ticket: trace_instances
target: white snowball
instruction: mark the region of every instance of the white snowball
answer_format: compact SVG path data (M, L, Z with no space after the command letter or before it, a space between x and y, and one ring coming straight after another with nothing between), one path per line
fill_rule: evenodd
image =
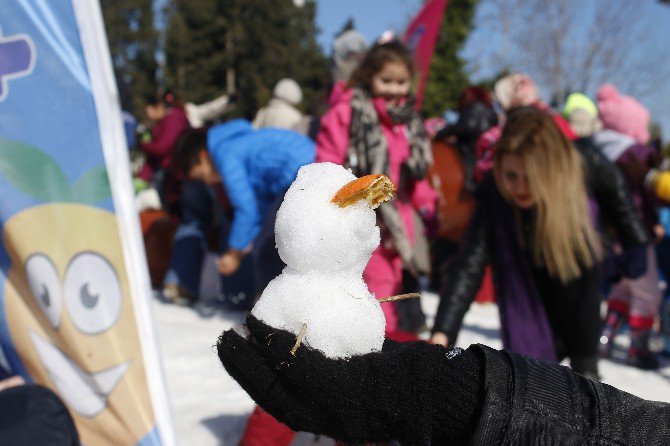
M282 274L270 282L252 311L255 317L276 328L283 329L298 335L304 322L308 325L303 343L311 347L320 350L330 358L342 358L381 350L384 339L385 319L379 303L369 292L361 277L346 280L336 277L329 277L316 272L297 273L288 266Z
M254 316L272 326L298 335L305 322L308 328L303 342L333 358L342 358L381 350L384 338L385 319L380 305L362 280L362 273L373 251L379 245L380 237L375 212L363 201L343 209L329 202L338 190L356 177L341 166L330 163L316 163L303 166L288 191L278 212L275 227L276 241L280 256L287 265L282 274L269 283L252 311Z

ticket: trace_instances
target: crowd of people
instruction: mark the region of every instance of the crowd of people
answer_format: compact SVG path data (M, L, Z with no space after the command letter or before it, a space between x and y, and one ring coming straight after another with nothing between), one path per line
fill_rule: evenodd
M651 140L649 113L639 101L606 83L592 99L580 92L571 93L560 112L541 101L538 88L530 76L517 72L499 79L492 90L477 85L464 89L453 121L439 120L438 131L417 112L411 89L414 74L410 52L398 39L387 39L368 47L362 35L352 30L341 35L333 44L333 80L324 116L305 116L301 111L302 91L294 79L281 79L274 87L272 99L252 120L225 118L229 97L218 98L198 120L192 117L199 106L180 103L171 92L146 101L146 117L152 126L150 137L139 138L137 146L145 161L135 172L159 197L160 206L175 222L176 230L170 233L170 262L158 285L171 302L190 305L201 299L203 275L209 252L215 253L223 306L249 310L255 299L283 267L274 243L274 217L285 193L301 166L313 162L331 162L350 168L356 176L384 173L398 186L397 199L377 210L382 239L362 275L371 293L379 298L427 288L431 282L441 299L432 328L415 303L384 304L387 338L398 340L428 338L431 344L454 347L465 315L491 267L494 295L499 311L504 350L556 363L568 357L572 370L594 381L599 381L598 358L611 357L615 335L625 332L630 339L626 362L641 369L658 369L661 355L670 355L670 324L664 278L669 276L670 179L658 139ZM462 175L459 194L475 203L460 240L451 241L451 249L429 249L439 245L440 186L430 181L435 151L449 149L459 156L458 172L438 172L440 176ZM293 432L258 407L250 419L242 444L290 444ZM471 368L480 367L494 354L481 349L461 355ZM475 434L472 418L460 420L470 437ZM665 337L665 350L652 349L653 338ZM241 365L236 370L238 382L247 373ZM223 352L224 365L235 363ZM461 389L479 395L480 388Z

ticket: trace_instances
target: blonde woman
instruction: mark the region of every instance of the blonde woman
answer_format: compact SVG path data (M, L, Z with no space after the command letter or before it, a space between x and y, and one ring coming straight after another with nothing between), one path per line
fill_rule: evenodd
M485 178L478 191L478 207L456 259L448 264L440 292L441 299L433 330L432 343L453 345L464 315L478 290L487 262L492 264L501 321L503 348L542 359L556 361L569 356L573 370L592 378L598 378L599 298L601 262L603 249L595 224L598 214L615 225L622 243L630 252L638 253L646 237L620 173L595 148L572 144L557 127L550 116L532 107L524 107L511 112L495 153L493 172ZM639 275L645 268L631 261L628 276Z

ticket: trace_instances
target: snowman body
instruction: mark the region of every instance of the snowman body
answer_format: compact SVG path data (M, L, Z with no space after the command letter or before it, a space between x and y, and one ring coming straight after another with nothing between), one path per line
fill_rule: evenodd
M330 163L315 163L301 167L296 179L289 189L278 212L275 227L276 241L280 256L287 266L282 273L268 284L252 311L253 315L271 326L298 334L304 324L308 324L304 342L311 347L320 350L332 358L342 358L381 350L384 338L385 320L380 304L369 291L362 278L363 271L373 251L379 244L380 236L375 213L363 200L343 209L330 202L339 188L357 178L341 166Z

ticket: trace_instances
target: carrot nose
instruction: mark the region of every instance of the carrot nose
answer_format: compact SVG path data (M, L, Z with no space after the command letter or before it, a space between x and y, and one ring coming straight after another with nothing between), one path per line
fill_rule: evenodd
M392 199L396 192L395 184L386 176L382 174L372 174L354 180L348 183L338 190L331 202L342 208L349 206L365 198L368 205L373 209L377 208L379 205Z

